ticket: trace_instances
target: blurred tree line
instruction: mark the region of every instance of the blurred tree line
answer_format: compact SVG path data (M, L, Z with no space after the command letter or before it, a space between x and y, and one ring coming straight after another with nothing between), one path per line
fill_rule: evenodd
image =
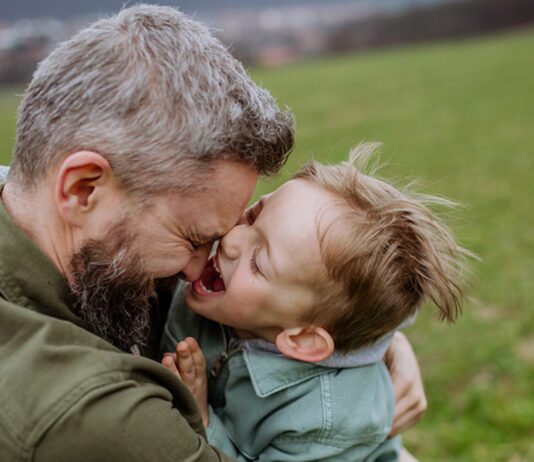
M347 23L332 32L328 48L333 51L347 51L398 44L437 40L460 37L465 37L518 27L534 22L534 0L462 0L443 3L432 7L409 7L402 14L388 15L379 15L363 20L355 20Z

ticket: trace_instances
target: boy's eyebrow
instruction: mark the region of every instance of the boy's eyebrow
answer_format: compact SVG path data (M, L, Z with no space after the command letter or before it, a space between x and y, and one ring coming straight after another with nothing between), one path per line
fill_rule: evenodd
M267 196L268 195L264 195L260 197L260 199L250 208L256 208L254 207L259 206L260 210L260 214L263 209L265 205Z
M261 228L262 227L258 227L258 231L265 245L267 256L267 260L268 264L266 265L265 264L261 266L264 276L268 279L267 274L266 276L264 269L267 265L269 272L271 276L278 276L278 272L276 268L270 241L269 240ZM262 195L258 202L261 206L260 213L266 205L269 200L272 193Z

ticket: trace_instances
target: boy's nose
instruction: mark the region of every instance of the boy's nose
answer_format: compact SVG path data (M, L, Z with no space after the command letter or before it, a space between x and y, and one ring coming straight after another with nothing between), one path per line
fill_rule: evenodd
M220 250L225 257L229 259L237 259L241 254L242 248L246 240L246 233L247 225L239 224L233 228L221 239L220 246Z

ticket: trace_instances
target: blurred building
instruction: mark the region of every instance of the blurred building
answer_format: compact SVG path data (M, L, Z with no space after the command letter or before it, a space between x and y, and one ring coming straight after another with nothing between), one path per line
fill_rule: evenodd
M11 23L4 21L0 21L0 82L23 82L28 80L32 74L38 62L42 60L58 43L67 39L91 21L91 17L80 19L74 19L67 21L49 18L35 19L31 20L27 19L19 20Z
M359 1L310 3L297 6L281 6L262 9L248 8L246 2L242 6L224 10L219 2L218 9L195 16L216 28L215 32L231 49L237 57L246 63L267 66L277 66L303 58L403 43L462 37L534 23L534 0L357 0ZM14 82L27 81L39 61L43 58L61 41L66 39L96 17L95 16L64 20L52 19L21 20L14 22L0 22L0 82Z

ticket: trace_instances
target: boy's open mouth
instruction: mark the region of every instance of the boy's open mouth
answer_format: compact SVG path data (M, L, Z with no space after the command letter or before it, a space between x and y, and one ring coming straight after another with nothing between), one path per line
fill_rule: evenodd
M195 293L202 296L219 296L225 293L225 285L220 273L216 260L215 257L210 258L207 263L203 273L200 278L192 283L192 286Z

